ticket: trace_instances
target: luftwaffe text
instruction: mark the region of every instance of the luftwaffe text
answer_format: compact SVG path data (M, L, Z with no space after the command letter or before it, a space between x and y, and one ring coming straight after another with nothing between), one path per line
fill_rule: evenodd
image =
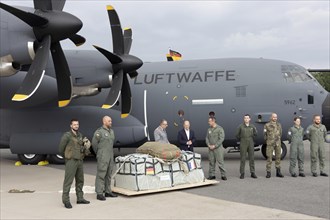
M236 79L236 75L235 70L216 70L218 71L189 72L167 73L159 73L140 75L135 78L134 83L135 85L143 84L172 83L186 83L209 82L217 82L222 80L225 81L235 81Z

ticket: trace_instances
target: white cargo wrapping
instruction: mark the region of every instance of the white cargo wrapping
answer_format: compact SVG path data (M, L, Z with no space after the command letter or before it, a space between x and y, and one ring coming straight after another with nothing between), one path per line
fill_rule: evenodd
M137 191L167 188L182 184L203 182L205 180L203 171L201 165L201 156L200 154L187 151L182 151L182 154L180 158L170 163L165 163L160 159L151 156L147 154L132 154L125 156L119 156L115 158L116 167L117 173L114 177L115 181L114 183L116 187Z

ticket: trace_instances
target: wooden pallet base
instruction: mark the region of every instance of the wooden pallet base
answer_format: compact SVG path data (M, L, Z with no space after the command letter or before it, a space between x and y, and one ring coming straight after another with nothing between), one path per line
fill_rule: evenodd
M209 185L218 184L219 182L220 181L212 180L205 180L204 182L189 184L184 184L172 187L166 188L157 189L151 190L135 191L127 189L116 187L112 187L112 191L116 193L128 196L134 196L147 194L163 192L170 191L185 189L190 188L205 186Z

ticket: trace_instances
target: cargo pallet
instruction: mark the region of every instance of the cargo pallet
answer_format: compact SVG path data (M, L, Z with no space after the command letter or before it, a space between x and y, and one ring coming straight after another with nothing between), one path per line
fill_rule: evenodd
M127 196L135 196L148 194L164 192L178 190L192 188L210 185L218 184L219 182L220 181L212 180L206 180L203 182L187 184L184 184L171 187L157 189L147 190L136 191L122 188L116 187L112 187L112 191L116 193L121 194Z

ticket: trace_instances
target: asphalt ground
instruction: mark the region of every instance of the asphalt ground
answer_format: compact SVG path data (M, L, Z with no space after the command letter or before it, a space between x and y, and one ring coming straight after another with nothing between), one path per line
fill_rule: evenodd
M284 178L275 177L275 169L273 164L272 178L268 179L264 178L266 174L265 167L266 162L260 151L255 152L255 160L257 179L250 178L247 160L245 180L239 179L239 153L226 153L225 158L225 167L227 171L228 180L224 181L220 180L220 173L218 168L216 175L220 183L212 186L181 190L180 193L176 192L161 193L156 195L151 195L139 197L142 203L147 201L142 201L148 198L157 201L163 197L169 196L175 198L177 195L181 200L183 195L187 200L187 207L195 207L190 200L198 198L201 202L198 206L204 214L195 216L205 219L209 218L218 219L209 215L213 208L201 203L212 203L214 205L222 204L223 205L227 202L235 202L230 204L241 204L236 207L226 206L219 207L219 210L225 208L222 213L229 212L221 219L252 219L268 219L266 218L297 219L301 217L281 214L267 215L270 210L283 210L284 213L290 213L305 214L304 218L307 219L314 217L318 217L326 219L330 218L329 202L330 194L329 190L330 186L329 181L330 177L312 177L310 170L309 142L304 142L305 152L305 178L300 177L294 178L289 175L289 155L281 162L282 172L285 176ZM13 166L17 159L15 155L10 154L8 149L1 149L1 185L10 184L4 181L11 173L5 172L2 161L6 161L6 166ZM96 172L96 158L90 157L85 160L84 169L89 181L86 183L92 186ZM60 172L60 178L56 178L56 187L60 188L63 178L64 165L57 165L51 164L46 167L55 172ZM207 148L195 148L195 152L202 154L202 163L204 172L207 177L208 166ZM10 200L8 196L1 187L1 204L2 212L10 208L2 205ZM325 171L329 174L330 145L326 144L326 167ZM124 155L135 152L135 149L121 149L121 151L115 150L115 155ZM22 166L34 170L40 170L39 166ZM34 179L33 172L39 171L30 171L32 172L29 176L24 178ZM260 207L269 208L267 211L260 211ZM41 181L36 172L36 182ZM230 216L232 212L236 212L241 214ZM1 214L0 218L6 217ZM176 216L181 219L179 215ZM192 217L187 216L188 219Z

